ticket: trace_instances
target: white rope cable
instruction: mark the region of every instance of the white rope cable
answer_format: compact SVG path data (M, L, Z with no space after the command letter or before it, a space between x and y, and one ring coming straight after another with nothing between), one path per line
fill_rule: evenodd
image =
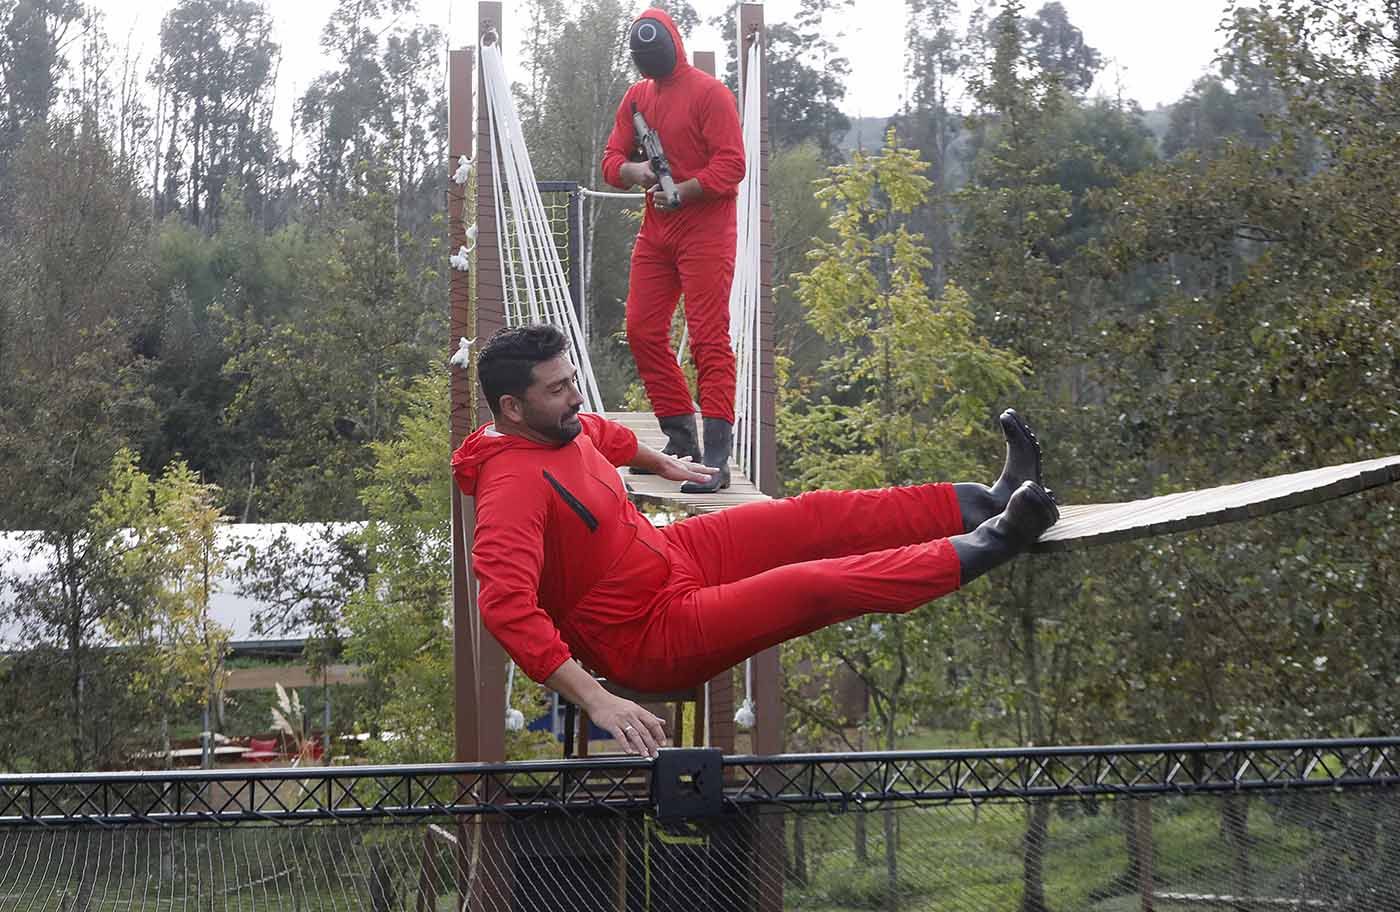
M756 356L759 343L761 256L761 126L762 58L760 41L750 43L745 72L748 76L742 87L742 122L746 169L738 190L736 209L737 231L736 261L729 302L731 344L736 355L735 457L740 469L752 480L757 481L759 470L759 360ZM735 713L735 724L742 729L751 729L756 720L753 692L753 661L750 657L744 665L744 698Z
M523 730L525 723L523 712L512 707L511 703L513 690L513 684L517 666L514 661L510 661L508 669L505 705L505 726L507 731L519 731Z
M745 175L739 186L736 209L737 235L735 271L730 296L730 335L736 358L735 459L741 469L753 480L758 475L758 361L757 357L760 280L760 230L761 194L759 183L761 168L761 48L757 40L749 46L746 73L750 75L743 87L742 118L746 163Z
M587 290L589 277L586 273L586 258L583 252L585 218L584 217L584 195L580 193L577 205L573 207L576 213L576 224L569 226L578 244L571 246L571 256L576 256L578 261L575 265L576 273L579 278L578 296L578 311L582 336L586 342L591 340L591 322Z
M710 682L708 679L704 682L703 689L704 711L703 726L703 744L699 746L709 747L712 744L711 737L711 697Z
M464 585L469 588L468 597L469 604L468 633L472 658L472 665L476 673L476 680L472 682L474 688L480 688L481 642L482 625L476 593L469 590L476 585L476 577L473 571L471 554L472 544L471 536L468 531L467 514L469 506L472 511L474 524L474 501L469 501L466 495L457 490L458 502L462 517L462 530L463 568L466 575Z
M529 246L525 236L529 229L528 219L522 219L517 203L520 198L513 152L517 144L506 109L502 107L496 89L505 80L502 61L502 78L488 80L486 96L494 157L493 180L498 230L506 256L502 257L502 268L509 273L511 294L506 295L507 321L511 326L528 322L548 322L542 317L529 266ZM524 280L524 298L528 305L528 312L521 309L520 279ZM483 71L489 76L495 75L488 65ZM506 187L503 192L501 181L502 172L505 176ZM483 62L489 61L484 47ZM520 270L515 269L517 257L520 262ZM503 289L507 287L503 273Z
M588 411L601 412L602 402L587 344L587 338L574 307L565 272L534 173L498 45L493 43L482 46L482 73L494 149L498 150L493 171L493 185L497 191L497 229L501 237L502 286L507 292L507 322L514 326L531 320L549 322L567 335L579 368L581 389Z
M644 202L647 193L639 191L600 191L585 187L579 187L577 192L586 197L629 200L640 203Z

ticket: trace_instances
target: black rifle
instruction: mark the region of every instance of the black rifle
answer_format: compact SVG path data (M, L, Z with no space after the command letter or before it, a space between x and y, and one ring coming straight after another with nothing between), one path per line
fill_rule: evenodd
M650 127L634 101L632 107L632 115L637 144L648 162L660 185L668 208L672 209L679 208L681 204L681 197L673 176L658 133Z

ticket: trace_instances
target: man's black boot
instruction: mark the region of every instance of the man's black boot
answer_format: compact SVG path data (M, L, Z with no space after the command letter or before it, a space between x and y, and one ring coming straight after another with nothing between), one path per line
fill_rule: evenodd
M1059 519L1059 510L1052 496L1036 481L1026 480L1013 492L1003 512L984 521L971 532L949 538L959 559L961 586L966 584L1027 550L1048 529Z
M662 449L663 453L682 459L689 458L696 462L701 460L701 453L697 437L695 414L672 416L658 418L658 424L667 437L668 442ZM630 469L631 474L642 475L653 474L649 471L635 468Z
M731 453L733 437L733 424L723 419L704 417L703 422L704 447L702 460L705 465L717 468L721 471L705 483L689 482L684 483L681 488L681 493L715 493L730 485L729 457Z
M1037 437L1014 409L1006 409L999 418L1006 441L1006 461L1000 477L991 487L976 483L956 483L954 487L962 515L964 531L970 531L1005 510L1012 494L1028 479L1042 485L1041 466L1041 448Z

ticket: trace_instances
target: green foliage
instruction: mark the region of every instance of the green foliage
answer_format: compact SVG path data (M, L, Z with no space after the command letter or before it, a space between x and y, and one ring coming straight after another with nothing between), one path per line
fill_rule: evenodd
M202 483L183 462L172 462L156 481L140 471L135 454L123 449L115 457L107 483L93 509L94 535L117 554L117 571L107 584L112 603L103 616L103 628L117 642L138 654L141 668L130 681L133 694L149 703L164 720L183 702L196 698L206 705L213 703L222 687L229 631L212 618L210 610L214 590L227 565L227 555L217 536L223 520L216 487Z
M225 191L236 186L250 193L252 206L261 213L263 201L256 195L271 184L275 171L276 139L272 133L270 120L279 48L270 39L272 23L270 12L260 4L243 0L182 0L162 20L159 57L151 76L159 91L162 113L181 129L172 129L167 147L160 152L164 173L152 178L159 189L155 199L157 215L182 211L191 223L209 231L218 225Z
M833 166L828 177L817 182L817 198L828 212L831 239L815 241L809 271L797 276L798 295L811 325L833 351L815 377L781 403L781 445L790 460L790 489L873 487L958 477L968 470L967 441L982 431L993 404L1019 385L1024 362L977 336L966 293L949 284L937 298L930 295L922 277L930 262L921 237L909 230L903 220L926 199L930 187L917 152L900 146L892 130L884 149L875 154L856 153L848 165ZM942 618L929 610L906 615L859 618L807 636L785 648L790 696L814 737L822 729L840 736L848 720L840 719L830 691L809 686L843 667L857 676L869 692L879 742L888 749L940 688L941 666L929 659L936 651Z
M394 732L394 738L370 744L372 759L402 762L448 761L454 757L452 721L454 717L450 503L452 478L443 468L449 463L447 374L441 373L422 378L408 392L401 433L392 440L373 445L374 465L366 471L364 501L369 519L360 538L373 569L369 582L346 606L347 658L365 668L370 684L371 698L362 706L356 723L371 732ZM532 720L549 706L545 690L517 673L512 691L512 705ZM513 732L506 743L512 756L529 756L539 747L540 735Z
M222 369L239 384L229 415L249 436L262 485L251 514L303 521L350 520L362 516L354 481L372 456L365 444L385 439L394 432L402 392L426 367L425 338L437 321L426 317L415 298L404 266L395 254L393 197L385 191L356 202L344 212L336 232L307 248L324 253L326 259L309 267L299 280L303 300L317 304L292 311L285 320L262 322L247 312L241 321L228 316L228 344L233 353Z
M798 294L812 327L836 352L822 364L821 385L790 404L784 441L791 459L793 488L866 487L922 480L965 468L958 464L960 445L982 426L993 401L1018 385L1024 362L994 348L975 333L967 295L951 284L936 298L930 297L922 275L930 262L921 238L904 225L901 219L924 201L930 187L917 152L900 146L892 131L887 146L878 154L855 153L850 165L833 166L830 177L818 182L817 198L830 213L831 240L817 240L810 254L811 270L797 276Z

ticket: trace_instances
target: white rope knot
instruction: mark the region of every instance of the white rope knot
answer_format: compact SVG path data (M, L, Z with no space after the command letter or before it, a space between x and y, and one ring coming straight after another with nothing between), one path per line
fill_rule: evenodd
M756 721L756 715L753 700L746 697L737 710L734 719L736 725L740 728L746 730L752 729Z
M465 246L461 246L458 252L450 256L450 263L452 268L467 273L470 269L470 261L469 257L471 250Z
M505 718L505 726L508 731L515 732L523 730L525 726L525 721L523 713L520 710L513 708L507 710Z
M459 185L464 185L468 182L472 168L475 161L464 154L459 157L458 167L453 175L453 181Z
M477 339L469 339L460 336L458 350L453 354L449 360L449 364L463 369L469 369L471 366L471 348Z

